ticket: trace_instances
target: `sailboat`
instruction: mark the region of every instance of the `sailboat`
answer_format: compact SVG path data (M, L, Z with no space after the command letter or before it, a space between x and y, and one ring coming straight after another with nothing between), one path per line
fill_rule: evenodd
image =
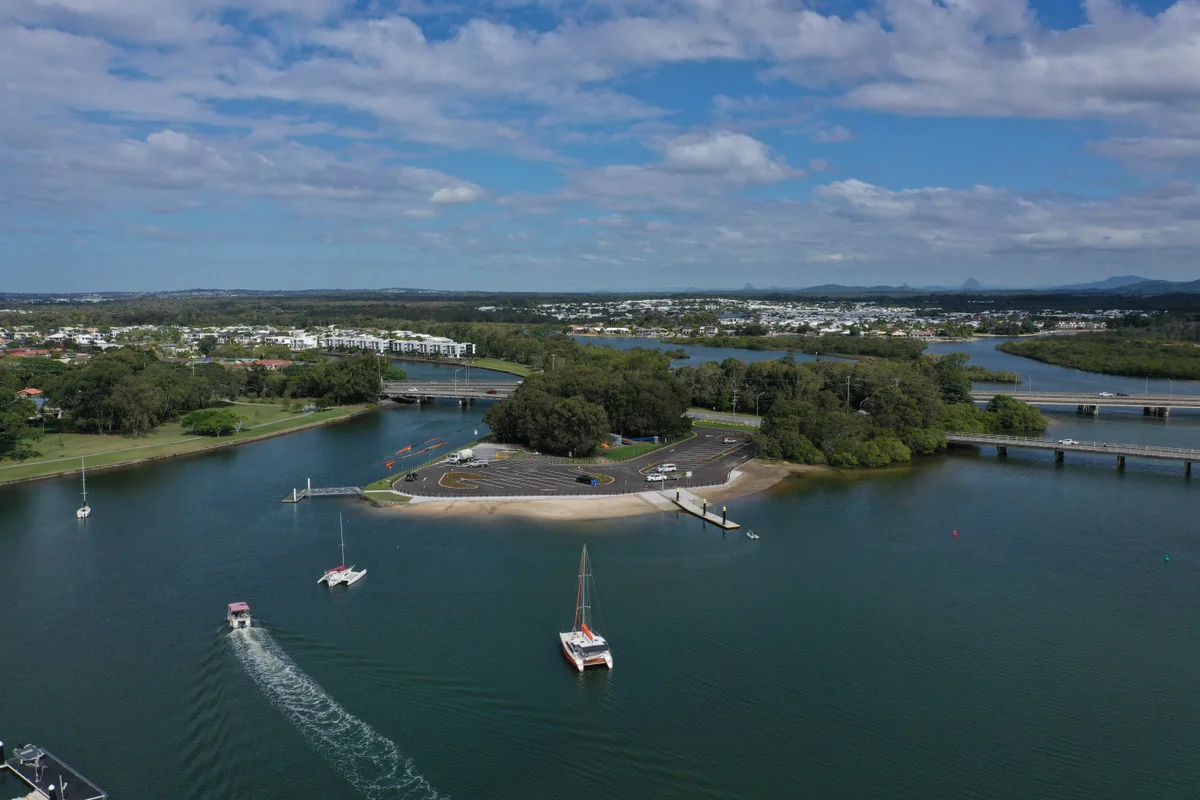
M86 481L86 468L85 459L81 459L82 498L83 502L81 507L77 509L76 515L78 519L85 519L90 516L91 510L87 502Z
M330 587L342 584L349 586L361 579L366 573L366 569L355 572L353 566L345 567L345 554L344 531L341 514L339 516L339 527L341 538L342 565L328 570L323 574L318 583L324 583Z
M604 666L610 669L614 666L611 651L605 638L593 630L591 618L591 601L594 594L591 571L586 545L584 545L579 568L576 605L574 619L571 629L560 633L560 640L563 652L568 661L581 673L589 666Z

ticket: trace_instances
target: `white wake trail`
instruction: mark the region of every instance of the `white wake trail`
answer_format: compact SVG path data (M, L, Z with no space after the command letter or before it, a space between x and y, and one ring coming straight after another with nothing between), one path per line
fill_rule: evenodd
M293 662L263 628L247 628L231 631L230 638L234 651L248 673L266 696L300 732L307 742L329 760L354 787L373 800L437 800L442 797L413 768L411 761L403 757L394 743L345 710Z

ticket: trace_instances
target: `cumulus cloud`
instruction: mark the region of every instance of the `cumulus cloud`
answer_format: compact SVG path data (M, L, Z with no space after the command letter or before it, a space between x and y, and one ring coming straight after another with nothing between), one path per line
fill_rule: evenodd
M481 196L478 187L472 184L462 183L454 186L439 188L429 197L429 202L436 205L442 205L465 204L473 202Z
M802 177L802 173L789 167L784 159L771 151L763 142L741 133L719 132L709 135L685 135L666 142L662 167L665 171L716 175L747 183L774 183L796 177Z
M745 265L910 263L979 257L1133 258L1145 251L1167 260L1197 244L1197 190L1186 182L1098 199L1018 194L1000 186L903 188L874 185L838 161L840 179L816 188L811 199L788 184L805 176L770 140L816 174L832 168L803 147L853 139L847 127L816 121L825 104L890 114L1099 120L1121 134L1088 143L1089 152L1138 168L1166 170L1200 157L1200 2L1177 0L1153 15L1118 0L1087 0L1084 25L1052 31L1023 0L878 0L857 12L821 13L826 4L755 0L687 0L658 4L542 4L536 27L507 3L457 8L415 0L388 7L323 0L13 0L0 5L0 146L6 198L23 210L44 204L81 204L133 211L263 198L326 219L344 220L332 239L452 249L459 241L411 222L435 217L444 206L477 204L462 214L485 220L471 237L478 252L545 269L564 262L578 240L555 237L567 204L590 207L593 224L570 226L577 235L618 227L622 235L594 241L604 262ZM714 95L707 130L685 130L668 94L633 90L664 65L735 63L760 71L760 88L741 97ZM465 149L545 162L536 168L561 177L558 186L519 191L488 205L477 174L452 174L423 166L446 152ZM542 223L526 240L508 238L513 216ZM651 148L645 162L630 155L638 142ZM436 36L426 23L425 12L439 13ZM490 236L486 216L506 214Z

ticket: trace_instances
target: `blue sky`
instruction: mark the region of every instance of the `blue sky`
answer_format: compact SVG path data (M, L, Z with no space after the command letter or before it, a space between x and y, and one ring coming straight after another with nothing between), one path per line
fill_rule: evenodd
M994 286L1048 285L1130 274L1195 280L1200 218L1200 0L671 0L496 0L484 3L396 0L8 0L0 11L0 291L75 291L204 288L373 288L562 290L849 284L957 285L970 276Z

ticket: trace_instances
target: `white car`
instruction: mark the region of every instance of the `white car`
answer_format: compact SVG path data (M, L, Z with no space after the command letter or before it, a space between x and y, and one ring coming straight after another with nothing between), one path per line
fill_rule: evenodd
M722 440L724 444L736 444L739 440L735 438L726 437Z
M1099 392L1098 395L1100 397L1114 397L1115 395L1114 393L1110 392Z
M645 479L649 482L661 482L665 480L665 476L657 472L653 472L646 475Z
M1077 445L1081 443L1077 440L1069 438L1065 439L1061 439L1056 442L1060 445Z
M677 466L672 463L660 464L656 471L660 473L671 473L677 471Z

